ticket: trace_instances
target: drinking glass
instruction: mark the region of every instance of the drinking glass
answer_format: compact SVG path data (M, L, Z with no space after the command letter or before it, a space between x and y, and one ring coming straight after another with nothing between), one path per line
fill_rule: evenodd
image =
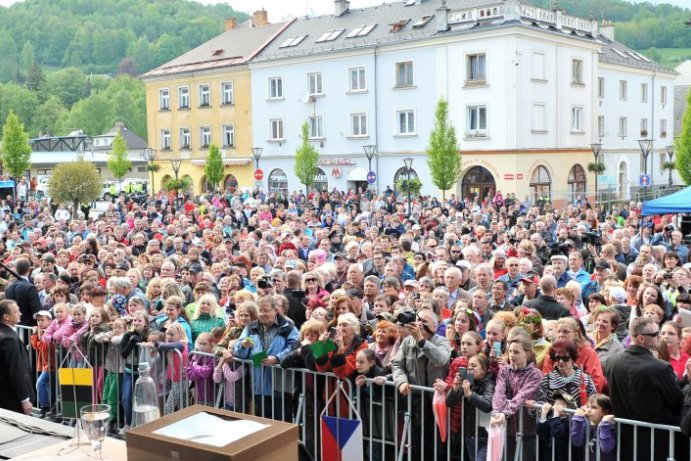
M99 404L95 405L88 405L81 408L80 412L82 429L87 436L91 443L93 451L91 455L94 457L94 461L103 461L101 452L102 444L107 434L110 415L110 406L106 404Z

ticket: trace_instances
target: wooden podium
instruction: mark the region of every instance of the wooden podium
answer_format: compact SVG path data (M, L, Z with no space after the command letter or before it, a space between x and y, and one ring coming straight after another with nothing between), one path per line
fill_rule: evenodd
M127 457L128 461L270 461L298 461L298 429L296 425L200 405L194 405L161 418L148 424L129 430L126 435ZM264 429L231 442L224 446L218 447L187 440L156 434L159 430L199 413L206 413L229 421L240 420L254 421L269 426Z

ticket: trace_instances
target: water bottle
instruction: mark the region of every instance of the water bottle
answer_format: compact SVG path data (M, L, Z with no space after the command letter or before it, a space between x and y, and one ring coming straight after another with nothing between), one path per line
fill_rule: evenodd
M135 384L133 400L133 408L132 427L137 427L153 421L160 417L158 402L156 385L150 375L150 366L148 362L140 362L138 367L139 377Z

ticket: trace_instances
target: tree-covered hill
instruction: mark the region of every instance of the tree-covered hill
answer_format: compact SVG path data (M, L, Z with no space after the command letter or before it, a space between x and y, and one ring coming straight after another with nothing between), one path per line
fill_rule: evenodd
M227 17L236 16L239 22L247 18L246 14L234 12L227 4L206 5L186 0L26 0L6 8L0 7L0 83L12 80L32 66L28 61L34 60L40 67L59 68L75 66L87 73L116 75L121 65L130 73L143 73L187 51L220 33Z

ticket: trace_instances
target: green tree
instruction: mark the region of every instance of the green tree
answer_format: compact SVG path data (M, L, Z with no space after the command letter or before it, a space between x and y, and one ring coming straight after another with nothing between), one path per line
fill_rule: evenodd
M61 132L66 133L76 130L82 130L88 135L92 136L101 134L112 126L112 122L110 101L101 93L97 93L87 98L81 100L74 104L61 126Z
M108 168L112 173L114 177L118 179L119 185L119 191L122 191L122 179L128 172L132 165L132 163L127 156L127 147L126 142L119 129L112 142L111 151L107 163Z
M7 82L14 79L19 69L17 51L17 46L11 34L6 30L0 33L0 81Z
M39 136L42 134L50 134L54 135L58 133L61 121L67 116L67 112L59 98L55 96L51 96L42 104L36 110L32 123L32 132L34 136Z
M46 80L45 74L38 64L34 63L31 68L27 71L27 75L25 81L25 85L29 90L38 94L40 99L45 86Z
M687 107L682 120L682 124L680 136L675 141L676 168L681 178L687 185L691 185L691 90L687 95Z
M103 184L100 175L92 163L85 160L58 164L53 170L51 176L48 186L49 193L52 199L63 204L69 204L73 206L73 218L77 218L80 203L89 203L98 198L100 194Z
M20 66L22 71L27 72L36 64L35 51L31 41L26 41L23 46L20 57Z
M24 127L15 113L11 111L3 128L2 149L2 157L3 167L15 178L22 177L25 171L31 167L31 148L28 142L28 136L24 129Z
M218 146L214 143L212 143L209 148L209 152L207 158L204 170L207 180L208 185L211 190L215 190L223 179L225 171L222 157Z
M435 113L435 124L433 129L430 134L429 146L427 148L427 153L428 157L427 161L432 177L434 185L441 189L445 201L445 192L455 186L460 178L461 172L461 157L458 152L458 144L455 127L448 120L448 102L440 98Z
M71 108L76 102L84 97L89 95L85 93L86 83L86 74L81 70L74 67L70 67L65 69L60 70L48 75L46 83L47 90L50 94L58 96L67 108Z
M306 194L308 193L317 173L317 168L319 154L309 140L309 130L307 122L304 122L301 129L302 137L302 141L300 146L297 150L295 156L295 173L301 184L305 185Z

